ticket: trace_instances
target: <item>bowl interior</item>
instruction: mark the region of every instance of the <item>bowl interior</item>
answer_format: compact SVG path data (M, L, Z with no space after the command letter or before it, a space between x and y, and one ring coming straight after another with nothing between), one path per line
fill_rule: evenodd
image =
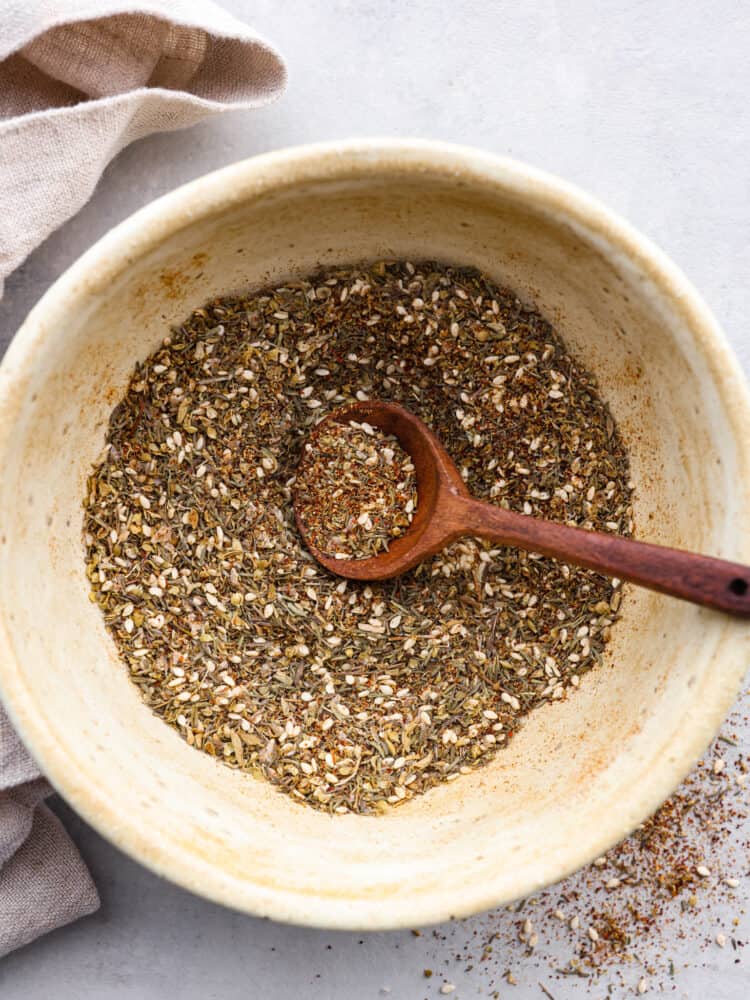
M319 265L399 256L475 265L540 308L597 378L631 451L638 536L728 557L747 556L747 537L738 528L745 460L738 444L721 360L667 280L629 252L622 237L568 192L529 181L521 169L473 167L459 157L452 168L431 158L310 156L291 163L282 159L239 165L147 210L88 254L33 313L4 367L0 421L13 432L0 436L0 601L3 686L15 719L58 787L105 834L161 872L217 900L278 918L336 926L394 926L470 912L525 893L597 855L636 824L668 793L708 741L738 682L747 641L736 622L657 595L628 589L604 666L585 677L575 695L531 714L517 737L489 766L378 818L324 816L193 750L145 708L118 660L84 576L81 502L89 469L102 448L110 411L123 392L135 363L154 349L170 327L210 297L312 271Z

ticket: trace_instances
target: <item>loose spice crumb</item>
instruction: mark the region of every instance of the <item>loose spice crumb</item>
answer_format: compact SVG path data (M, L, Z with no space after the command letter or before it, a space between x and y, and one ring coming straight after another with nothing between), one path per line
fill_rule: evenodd
M661 808L620 844L571 877L516 904L475 920L486 969L496 962L498 975L514 958L519 979L529 981L529 973L549 966L558 977L581 979L590 987L593 1000L605 995L621 996L641 988L644 992L678 986L681 966L672 949L680 946L688 963L697 964L709 948L714 950L713 961L741 962L747 942L740 929L750 930L745 897L738 891L742 881L732 874L713 879L697 873L700 866L710 872L745 871L750 853L750 813L746 793L736 777L750 773L750 761L737 740L730 740L737 751L718 771L713 765L720 748L719 742ZM531 925L539 943L532 952L527 945ZM731 918L732 937L715 926ZM605 888L611 877L621 880L616 892ZM726 903L737 900L735 915L727 916ZM747 708L737 710L747 722ZM594 930L598 939L593 941L588 929ZM582 920L588 933L579 933Z

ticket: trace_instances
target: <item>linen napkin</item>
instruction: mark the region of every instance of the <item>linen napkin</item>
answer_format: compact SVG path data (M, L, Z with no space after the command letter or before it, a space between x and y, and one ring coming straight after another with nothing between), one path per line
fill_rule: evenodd
M0 189L4 208L0 216L0 295L4 278L39 244L87 201L107 164L124 145L153 132L189 126L214 113L260 106L280 95L286 80L285 64L269 43L209 0L152 0L146 3L124 0L0 0Z
M274 99L284 87L286 75L283 60L269 44L209 0L154 0L145 4L112 0L0 0L0 190L3 196L0 217L0 296L4 278L42 241L87 201L108 161L127 144L150 133L192 125L212 113L256 107ZM0 705L0 956L99 907L99 898L88 871L58 819L42 802L52 791L17 736Z
M0 957L47 932L94 911L99 907L99 898L89 873L72 841L55 815L42 802L52 790L20 742L4 712L0 706L0 874Z

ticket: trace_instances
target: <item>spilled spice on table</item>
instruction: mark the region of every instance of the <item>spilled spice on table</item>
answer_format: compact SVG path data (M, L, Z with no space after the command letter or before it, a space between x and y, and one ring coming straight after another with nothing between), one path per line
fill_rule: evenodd
M431 931L434 951L420 954L420 966L426 960L443 967L445 976L461 974L492 998L508 997L507 986L521 985L535 992L591 997L628 996L683 989L680 980L690 966L745 966L750 956L750 801L750 759L746 740L736 738L741 725L747 732L749 690L702 761L656 813L604 856L559 883L513 905Z
M601 658L622 597L616 583L590 571L466 538L395 581L367 585L337 579L317 565L298 537L291 494L303 443L324 414L350 401L377 398L400 402L437 431L473 494L508 508L625 536L632 530L628 457L614 422L591 377L569 353L551 325L533 309L477 271L432 263L380 262L368 268L340 269L208 304L192 313L137 370L110 420L105 453L88 481L84 530L91 593L146 704L198 750L266 779L298 800L328 811L366 813L396 806L491 759L533 708L564 696Z

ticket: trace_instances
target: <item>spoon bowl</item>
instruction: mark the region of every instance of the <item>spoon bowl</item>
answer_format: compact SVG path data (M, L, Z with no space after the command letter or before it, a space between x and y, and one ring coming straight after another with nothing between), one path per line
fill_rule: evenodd
M470 498L469 493L455 465L437 437L419 418L399 404L377 401L364 401L341 407L325 417L312 431L309 442L314 448L318 437L330 423L347 424L351 421L364 422L396 437L414 463L418 500L416 510L409 528L400 536L391 541L386 552L364 559L338 559L324 552L311 541L299 508L295 501L295 517L298 530L309 550L320 564L337 575L351 579L368 580L385 580L403 574L465 533L460 526L452 535L445 520L447 499L452 496Z

